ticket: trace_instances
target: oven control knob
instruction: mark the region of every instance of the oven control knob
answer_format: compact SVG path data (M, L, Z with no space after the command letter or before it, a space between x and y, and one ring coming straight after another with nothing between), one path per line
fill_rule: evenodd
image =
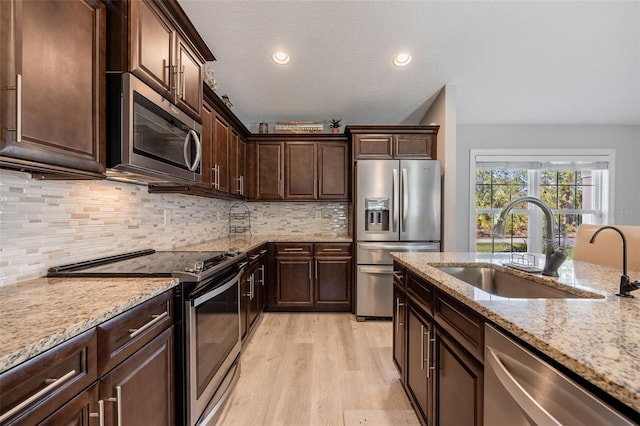
M187 264L184 268L186 272L197 273L202 272L204 268L204 262L202 261L194 261L196 262L191 262Z

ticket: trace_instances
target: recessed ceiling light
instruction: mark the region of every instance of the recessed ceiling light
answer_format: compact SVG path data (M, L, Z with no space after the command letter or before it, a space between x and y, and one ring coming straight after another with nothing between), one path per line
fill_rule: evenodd
M407 65L411 62L412 56L407 53L401 53L397 55L396 55L393 60L394 65L401 67L403 67Z
M275 63L283 65L286 64L290 61L290 57L289 56L286 52L282 51L278 51L274 53L273 52L272 58Z

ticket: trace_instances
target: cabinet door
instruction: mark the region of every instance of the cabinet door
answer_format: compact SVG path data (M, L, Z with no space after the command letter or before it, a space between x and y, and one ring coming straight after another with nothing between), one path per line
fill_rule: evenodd
M214 148L214 167L217 170L214 172L215 178L214 190L215 189L220 192L229 193L229 147L230 127L222 118L215 114L213 122Z
M2 30L0 72L0 126L2 133L0 140L0 154L7 163L24 164L30 169L60 170L67 173L76 171L97 177L105 171L104 89L105 85L105 31L106 15L104 5L98 1L80 0L56 2L54 1L0 1L0 26Z
M173 101L176 93L177 73L177 66L173 62L175 44L174 39L175 32L162 12L148 0L130 1L130 70L166 98Z
M119 409L124 424L139 425L168 425L175 425L174 392L173 347L173 326L150 342L105 376L99 380L99 393L100 399L105 400L105 414L106 424L115 425Z
M392 145L393 139L393 135L382 134L378 135L372 134L368 135L362 134L364 135L355 135L354 140L355 159L389 159L393 158Z
M405 381L404 375L405 369L405 352L406 330L406 297L404 292L396 285L394 280L393 301L394 299L393 330L393 360L400 374L401 380Z
M321 307L333 308L337 310L350 310L351 306L351 299L350 295L351 291L351 257L342 258L338 257L317 257L315 260L315 302L316 306Z
M276 262L277 273L276 298L276 305L280 307L284 306L291 307L308 307L313 305L313 299L311 273L311 258L278 258Z
M313 142L285 142L285 172L286 176L285 187L285 199L290 200L313 200L317 198L316 186L317 176L317 144Z
M200 119L203 95L202 82L202 70L201 65L202 61L198 58L194 50L189 47L185 40L176 35L176 51L177 73L178 77L177 82L177 104L184 110L196 119Z
M202 153L202 172L203 176L201 185L208 188L212 188L215 182L214 155L213 121L215 114L213 107L209 103L205 101L202 106L201 114L202 118L202 131L201 135Z
M483 365L458 344L446 333L438 327L436 341L436 366L437 376L436 380L437 410L438 425L445 426L470 425L481 425L483 421Z
M416 406L418 415L424 420L427 425L433 425L433 398L432 341L435 337L432 322L425 319L414 309L412 305L409 305L407 320L407 362L406 371L407 377L406 382L407 388Z
M327 200L349 200L349 169L350 161L348 143L318 143L318 169L319 173L318 182L318 199Z
M247 272L242 275L240 282L240 332L241 338L243 342L247 334L248 328L248 316L250 301L250 281L252 274Z
M395 136L394 150L393 154L395 158L436 158L436 139L434 135L430 134L400 134Z
M283 200L283 153L284 143L257 143L255 149L256 172L255 191L255 197L259 200Z
M38 425L45 426L56 426L60 425L73 426L87 426L99 424L101 414L99 409L97 385L94 385L80 393L43 421Z
M244 178L244 144L241 140L239 134L232 128L230 133L229 154L229 178L230 192L232 195L241 196L244 194L243 182Z
M250 297L249 310L248 312L247 323L250 330L258 316L259 312L258 288L260 277L260 273L258 269L257 263L251 274L250 291Z
M246 170L246 143L242 138L238 137L237 152L237 173L239 185L238 194L243 197L246 197L247 189L245 180L247 175Z

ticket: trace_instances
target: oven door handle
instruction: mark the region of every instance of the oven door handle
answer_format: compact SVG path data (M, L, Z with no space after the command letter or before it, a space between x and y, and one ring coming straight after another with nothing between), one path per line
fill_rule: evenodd
M221 286L217 287L213 290L202 295L190 301L193 307L197 307L215 297L223 293L234 286L237 283L239 283L240 278L244 271L242 268L240 272L226 283Z

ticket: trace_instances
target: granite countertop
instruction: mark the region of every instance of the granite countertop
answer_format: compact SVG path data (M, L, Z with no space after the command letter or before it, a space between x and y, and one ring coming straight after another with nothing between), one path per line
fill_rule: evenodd
M504 328L636 411L640 411L640 298L621 298L614 295L618 290L621 273L618 269L577 261L567 261L561 266L559 278L545 277L509 269L513 274L527 276L551 286L563 288L567 285L572 292L593 297L574 299L507 299L494 296L442 272L432 266L463 266L471 264L485 264L500 265L507 260L504 255L486 255L474 253L446 253L392 253L394 258L485 317L490 321ZM631 280L640 279L640 272L629 271Z
M178 285L178 280L172 278L42 278L9 285L0 286L0 373L5 371L125 311Z
M149 299L177 285L179 280L172 278L42 278L0 287L0 373L5 371ZM283 235L256 236L223 238L176 248L173 250L216 251L226 251L233 247L245 252L258 247L267 242L353 242L350 237Z
M236 248L243 252L251 250L265 243L272 242L345 242L350 243L353 241L352 237L346 236L314 236L292 235L257 235L255 236L241 236L222 238L201 243L187 245L176 248L175 250L214 251L225 251L231 248Z

